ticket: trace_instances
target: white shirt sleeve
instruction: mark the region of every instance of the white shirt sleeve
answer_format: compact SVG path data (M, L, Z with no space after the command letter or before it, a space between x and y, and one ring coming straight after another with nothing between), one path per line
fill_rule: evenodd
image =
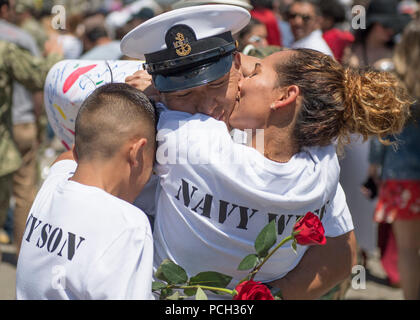
M86 276L86 290L85 299L101 300L112 299L116 299L129 300L133 299L140 300L149 300L153 299L151 287L152 282L153 264L153 240L148 228L142 226L138 228L125 229L111 244L97 260L92 262L90 270Z
M346 200L345 194L340 184L338 184L337 188L336 193L329 209L330 213L325 217L325 221L323 221L323 225L325 230L325 237L337 237L346 233L353 230L354 228L351 215L347 205Z

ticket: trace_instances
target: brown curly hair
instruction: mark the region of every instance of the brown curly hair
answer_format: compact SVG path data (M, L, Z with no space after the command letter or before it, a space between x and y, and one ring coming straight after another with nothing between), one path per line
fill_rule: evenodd
M337 141L339 151L342 151L344 145L350 142L350 135L359 133L365 141L369 136L377 136L384 144L389 144L388 140L383 139L390 134L395 134L401 131L409 114L409 109L413 100L409 97L405 88L401 86L396 77L389 73L366 70L345 68L334 59L320 52L309 49L293 49L294 53L287 61L283 61L276 66L279 87L294 85L299 87L302 97L302 106L294 130L294 136L299 148L313 146L325 146Z

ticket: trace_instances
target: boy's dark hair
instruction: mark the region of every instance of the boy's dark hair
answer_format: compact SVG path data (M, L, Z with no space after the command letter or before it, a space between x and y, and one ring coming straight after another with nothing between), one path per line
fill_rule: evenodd
M148 148L155 148L155 125L156 121L155 110L148 98L140 91L129 85L124 83L110 83L102 86L94 90L86 99L81 106L78 113L75 124L75 150L79 160L89 160L94 158L107 159L112 157L121 147L126 142L131 139L147 138L148 142Z

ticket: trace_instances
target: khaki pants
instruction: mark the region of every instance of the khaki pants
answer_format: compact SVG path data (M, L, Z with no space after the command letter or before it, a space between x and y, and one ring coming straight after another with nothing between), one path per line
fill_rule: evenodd
M27 216L34 200L37 190L37 150L38 146L37 137L37 127L35 123L16 124L13 129L14 140L22 158L22 166L13 174L13 195L15 199L14 222L14 242L15 242L18 255L25 228Z

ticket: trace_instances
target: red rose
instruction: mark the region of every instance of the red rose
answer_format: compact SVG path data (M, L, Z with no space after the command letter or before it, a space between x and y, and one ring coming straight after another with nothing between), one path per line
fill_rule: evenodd
M234 296L233 300L274 300L273 296L268 288L260 282L256 282L252 280L248 280L250 281L245 281L236 286L235 290L239 293Z
M325 232L321 221L316 215L311 212L307 212L305 216L296 223L293 229L293 232L299 231L300 232L294 236L298 244L303 245L312 245L314 244L323 245L327 242L324 234Z

